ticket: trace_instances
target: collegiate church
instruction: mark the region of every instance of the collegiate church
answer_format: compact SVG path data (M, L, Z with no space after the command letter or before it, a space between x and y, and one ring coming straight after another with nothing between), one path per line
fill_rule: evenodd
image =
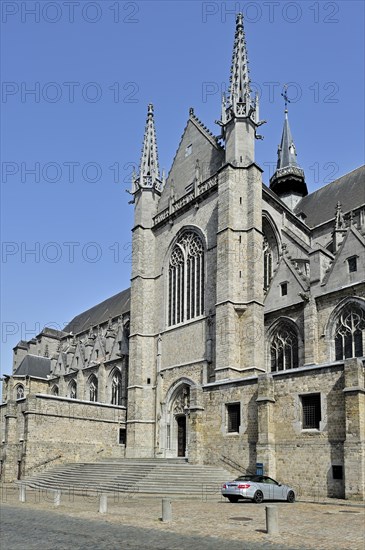
M234 465L244 472L262 468L266 474L300 488L303 494L356 499L365 499L365 283L365 228L364 165L309 195L289 125L286 109L275 174L264 183L261 168L255 163L255 144L260 124L258 99L251 94L242 14L237 15L229 92L221 102L220 136L213 135L190 108L189 117L167 178L160 176L153 105L148 108L139 173L133 176L134 226L132 230L132 262L131 287L78 315L61 332L46 327L36 338L18 343L14 349L13 373L3 384L1 459L2 480L11 481L65 463L123 457L185 458L193 464Z

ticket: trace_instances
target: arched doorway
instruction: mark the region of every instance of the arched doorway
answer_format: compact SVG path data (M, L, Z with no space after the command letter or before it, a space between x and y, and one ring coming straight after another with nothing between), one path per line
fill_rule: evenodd
M163 422L161 428L165 435L162 439L165 457L187 457L188 453L189 435L190 390L191 382L186 379L181 379L171 387L167 394L166 405L164 413L162 416Z

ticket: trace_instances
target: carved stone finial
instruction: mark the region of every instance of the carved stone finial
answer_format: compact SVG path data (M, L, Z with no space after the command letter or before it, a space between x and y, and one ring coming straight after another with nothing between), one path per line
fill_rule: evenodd
M338 200L336 207L335 216L335 228L336 230L343 229L345 225L343 213L341 204Z

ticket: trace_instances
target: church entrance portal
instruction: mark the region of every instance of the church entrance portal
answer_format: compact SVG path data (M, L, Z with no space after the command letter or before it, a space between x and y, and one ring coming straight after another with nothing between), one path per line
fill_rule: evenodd
M189 438L190 388L194 385L192 381L186 378L181 378L171 386L166 395L166 401L162 408L160 431L160 454L167 458L183 457L188 458Z

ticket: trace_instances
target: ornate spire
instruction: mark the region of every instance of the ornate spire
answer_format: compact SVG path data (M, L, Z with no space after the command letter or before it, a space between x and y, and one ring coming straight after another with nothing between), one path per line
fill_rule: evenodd
M282 94L285 100L285 112L284 123L281 141L278 151L277 169L270 180L270 187L278 196L295 194L302 197L308 194L305 178L304 171L298 166L296 148L292 136L289 124L287 104L289 100L285 92Z
M156 134L154 120L154 114L153 105L149 103L145 129L140 166L138 175L134 175L133 180L133 192L135 192L141 188L153 188L161 192L162 183L159 170Z
M252 109L252 105L248 64L248 60L245 37L243 25L243 17L242 13L238 13L236 19L236 28L233 51L231 68L230 85L228 101L233 110L236 115L250 116Z

